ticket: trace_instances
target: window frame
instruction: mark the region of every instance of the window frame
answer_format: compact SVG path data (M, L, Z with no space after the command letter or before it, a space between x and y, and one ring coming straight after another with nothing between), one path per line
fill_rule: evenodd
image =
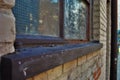
M86 38L85 40L77 39L65 39L64 36L64 0L59 0L59 10L60 8L59 13L59 37L53 37L47 36L50 38L48 39L44 38L44 37L48 37L46 36L42 37L44 36L42 35L38 35L37 38L34 38L36 35L16 35L15 46L16 49L28 47L39 46L49 46L51 47L57 45L71 44L80 43L84 43L89 41L90 37L90 0L83 0L86 4L88 6L87 8L88 14L87 19L88 17L87 21L86 34ZM28 37L26 36L32 36L29 38L25 39L25 38L24 36Z
M87 20L86 33L86 39L82 40L83 39L65 39L64 36L64 1L62 0L60 0L60 8L61 10L60 15L61 13L60 18L61 18L60 21L61 21L60 24L60 37L64 39L70 43L79 43L88 42L90 39L90 0L81 0L84 1L87 6L87 15L88 13L87 17L88 19Z

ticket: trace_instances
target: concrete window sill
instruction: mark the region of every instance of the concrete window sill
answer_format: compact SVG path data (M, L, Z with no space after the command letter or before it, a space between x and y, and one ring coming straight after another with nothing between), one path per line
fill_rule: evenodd
M19 79L20 80L24 80L28 78L36 75L40 73L48 70L55 67L70 61L82 56L89 54L93 52L101 49L102 48L102 44L93 42L88 42L90 43L76 44L68 44L63 46L47 47L38 47L32 48L22 49L18 52L12 53L14 54L7 55L2 57L2 64L1 62L2 68L1 67L2 73L2 79L5 80L15 80Z

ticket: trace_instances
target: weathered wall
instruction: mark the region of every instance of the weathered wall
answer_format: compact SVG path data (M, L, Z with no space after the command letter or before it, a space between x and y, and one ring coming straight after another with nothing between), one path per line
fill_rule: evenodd
M15 0L0 0L0 57L2 56L6 54L14 52L14 42L16 33L15 30L15 19L12 13L11 7L12 8L15 4ZM0 59L0 63L1 61L1 57ZM1 80L1 76L0 74L0 78ZM0 72L1 74L1 69Z
M108 66L111 64L107 64L106 66L106 62L109 62L108 60L106 61L106 57L107 49L111 50L110 49L110 47L105 47L107 46L107 42L108 42L107 39L107 33L108 35L107 28L107 22L108 18L107 20L107 15L111 15L109 14L107 14L107 9L108 11L107 6L107 0L94 0L94 4L93 15L93 29L94 35L93 36L94 40L97 40L101 42L99 43L103 43L103 48L101 49L101 53L104 54L100 56L102 56L103 67L102 65L102 72L100 73L102 73L101 77L102 75L102 80L106 80L106 75L110 75L106 73L110 72L108 71L109 69L108 70L109 67ZM108 56L107 54L107 57L110 57L110 55ZM109 27L111 26L109 25L108 25ZM111 42L108 43L109 45L110 43ZM108 38L110 39L109 36ZM107 70L106 69L107 66Z
M103 80L102 77L100 77L102 69L103 63L102 61L101 63L102 60L100 51L95 51L97 52L91 53L89 54L81 57L72 61L68 62L53 69L51 69L47 71L33 77L29 79L26 80L96 80L100 79L98 80Z
M99 51L92 53L89 54L69 62L59 66L55 68L42 73L33 77L27 80L87 80L85 79L94 80L98 80L99 77L99 80L106 80L106 52L107 46L106 48L107 42L107 1L105 0L92 0L94 1L93 4L93 40L97 40L103 43L103 48ZM11 8L14 6L15 0L0 0L0 35L0 56L4 55L5 54L13 52L14 50L13 44L15 39L15 33L16 35L15 28L15 19L12 13ZM109 75L108 73L107 75Z
M103 43L104 46L103 47L101 51L101 53L103 53L102 57L103 63L104 61L102 69L103 71L102 70L102 75L101 75L103 79L104 80L106 80L106 51L107 47L106 49L107 37L107 0L100 0L100 42Z
M15 33L16 35L15 30L15 19L12 13L11 9L14 5L15 4L15 0L0 0L0 56L13 52L14 52L14 46L13 46L15 38Z

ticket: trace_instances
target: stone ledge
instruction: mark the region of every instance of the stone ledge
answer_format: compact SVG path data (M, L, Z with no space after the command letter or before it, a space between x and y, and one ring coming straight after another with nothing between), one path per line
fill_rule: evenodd
M23 49L18 52L16 52L12 54L7 55L2 57L2 63L1 61L2 67L2 79L5 80L15 80L19 79L20 80L24 80L28 78L32 77L38 74L48 70L65 63L73 60L78 58L79 57L86 55L99 50L102 48L102 44L98 43L95 43L92 42L88 43L80 44L68 45L52 47L41 47L31 48Z
M15 0L0 0L0 8L6 8L8 9L12 8L15 4Z

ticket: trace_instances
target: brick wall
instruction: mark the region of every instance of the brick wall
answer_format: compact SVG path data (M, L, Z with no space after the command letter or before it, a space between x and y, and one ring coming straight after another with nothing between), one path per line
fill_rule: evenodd
M103 63L104 61L102 69L104 71L100 72L102 73L101 77L102 75L103 80L106 80L106 51L107 47L106 49L107 41L107 0L100 0L100 42L103 43L104 46L103 47L101 51L101 53L103 53L102 57Z
M91 53L89 54L81 57L72 61L68 62L64 64L49 70L33 77L26 80L96 80L100 79L98 80L103 80L102 77L100 77L102 70L103 64L100 51L95 51L97 52Z
M94 35L93 36L93 40L97 40L101 42L99 43L103 43L103 48L101 50L102 56L101 54L102 62L104 62L103 65L102 70L104 71L100 72L103 74L101 75L103 79L101 80L106 80L106 74L109 75L105 72L108 71L105 69L108 69L110 64L107 64L106 66L106 62L110 62L108 61L110 60L106 61L106 54L108 49L110 52L110 47L106 47L107 45L108 40L107 39L107 35L109 35L110 31L109 34L107 30L107 26L108 18L107 20L108 17L106 16L111 14L107 14L107 9L108 11L107 6L107 0L94 0L94 4L93 15L93 29ZM107 56L107 57L111 57L109 56L111 55ZM110 26L111 25L108 26L109 28Z

